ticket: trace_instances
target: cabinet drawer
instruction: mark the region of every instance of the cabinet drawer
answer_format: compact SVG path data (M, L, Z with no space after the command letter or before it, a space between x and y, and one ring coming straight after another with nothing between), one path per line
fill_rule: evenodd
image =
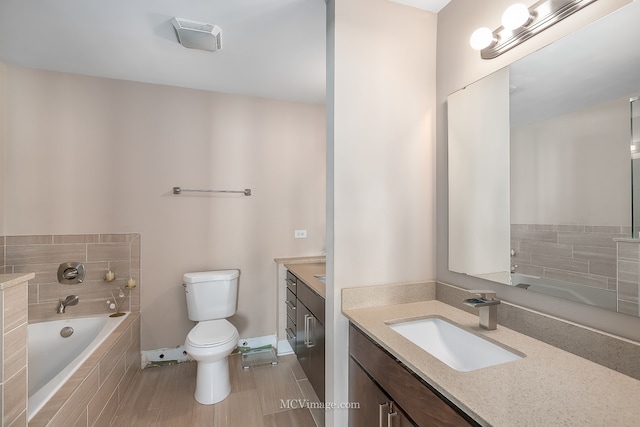
M287 297L285 301L287 316L291 319L293 319L295 324L296 315L296 311L297 299L295 294L289 289L287 289Z
M411 419L421 426L435 425L456 427L460 426L477 425L452 404L447 401L427 384L416 377L391 355L372 341L359 330L350 324L349 339L349 349L351 355L385 391L406 413Z
M300 281L297 291L297 297L299 301L306 306L309 310L318 320L324 326L325 318L325 300L319 295L313 291L307 286L304 282Z
M290 335L295 338L296 334L296 320L288 317L287 320L287 335Z
M296 291L297 285L297 277L292 273L288 270L287 269L286 276L286 282L288 290L290 290L294 295L298 292Z
M287 326L285 330L286 338L290 345L294 353L296 353L296 325L295 320L290 319L292 318L287 318Z

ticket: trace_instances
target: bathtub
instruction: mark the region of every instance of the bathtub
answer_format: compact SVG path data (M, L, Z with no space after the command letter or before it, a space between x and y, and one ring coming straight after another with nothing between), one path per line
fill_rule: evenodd
M28 324L28 400L27 409L29 421L65 383L82 364L94 351L116 328L128 315L112 318L107 315L59 320Z
M571 283L517 273L511 273L511 286L521 287L520 288L553 296L573 301L614 310L617 310L617 297L616 292L605 289Z

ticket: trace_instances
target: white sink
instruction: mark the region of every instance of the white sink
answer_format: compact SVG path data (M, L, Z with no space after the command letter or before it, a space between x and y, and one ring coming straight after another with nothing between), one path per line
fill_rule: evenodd
M314 275L314 277L323 283L327 284L326 283L326 275Z
M455 370L465 372L496 365L521 359L520 356L481 337L440 318L432 317L418 320L396 323L386 323L389 327L397 332Z

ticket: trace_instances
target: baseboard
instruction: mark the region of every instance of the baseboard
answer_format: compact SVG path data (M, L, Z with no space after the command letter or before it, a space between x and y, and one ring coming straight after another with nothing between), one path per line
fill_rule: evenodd
M291 354L295 353L294 352L288 340L279 340L277 344L277 355L280 356Z

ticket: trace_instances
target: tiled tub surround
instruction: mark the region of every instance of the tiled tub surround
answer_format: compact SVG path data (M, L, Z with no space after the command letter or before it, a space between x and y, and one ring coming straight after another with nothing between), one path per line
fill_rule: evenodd
M30 323L51 319L58 319L63 316L78 317L112 312L105 301L113 300L112 293L116 298L119 310L137 312L140 308L140 235L136 233L120 234L46 235L14 236L4 236L4 273L18 273L35 272L35 278L29 282L29 291L28 295ZM60 285L57 279L57 270L60 263L74 261L85 263L86 277L83 283L75 285ZM79 305L68 307L64 315L56 314L57 302L70 294L79 295ZM107 270L114 271L116 279L111 282L105 282L104 277ZM136 279L137 287L131 290L124 289L129 278ZM117 287L125 291L125 297L119 299Z
M23 426L27 424L27 334L27 315L26 311L27 297L27 281L33 278L34 274L0 274L0 319L2 330L2 340L0 344L0 426Z
M640 316L639 296L640 290L640 239L616 239L617 247L617 260L618 282L617 293L618 307L618 311L622 313Z
M497 331L479 330L477 315L458 308L464 307L458 298L463 293L468 296L468 291L441 283L382 286L388 304L378 297L374 306L365 307L363 295L377 294L376 287L342 289L342 311L348 319L443 395L483 425L601 425L636 426L640 415L636 400L640 393L640 374L635 366L636 379L607 368L514 330L513 326L526 330L532 322L549 326L536 328L539 336L549 334L552 341L555 335L564 335L568 351L584 351L584 341L595 337L595 346L604 345L612 357L622 347L630 357L628 365L636 365L640 352L640 344L610 336L609 341L598 339L603 333L559 320L503 302L498 311L516 310L518 314L501 317ZM385 325L384 321L421 318L429 315L438 315L454 321L466 328L527 355L523 359L470 372L455 371L408 341ZM415 296L414 301L402 294L405 287ZM577 329L583 330L578 339L570 339ZM441 301L453 297L456 301L452 306ZM435 292L438 300L422 299ZM416 289L422 286L426 289L420 292Z
M0 274L4 274L5 272L5 238L4 236L0 236Z
M633 245L634 239L630 239L631 227L623 226L550 225L542 224L511 224L511 246L515 253L511 258L511 265L517 265L516 272L529 275L607 290L616 294L619 312L638 315L638 244ZM618 241L626 242L618 245Z
M21 323L2 323L6 330L2 348L13 352L3 354L3 375L9 369L18 370L11 378L3 376L3 399L2 426L26 425L27 386L26 325L33 322L70 317L81 317L111 312L105 301L112 298L111 291L117 296L117 287L123 289L129 277L136 279L137 286L123 298L117 298L121 311L133 311L83 364L70 379L32 419L28 426L108 426L126 390L140 369L140 290L140 235L133 233L122 234L111 234L8 236L2 238L3 259L2 264L5 275L0 276L5 286L18 278L23 278L22 293L12 290L3 290L3 301L10 297L10 313L25 320ZM58 264L68 261L79 261L85 263L87 273L85 283L77 285L58 285L56 275ZM65 315L56 314L57 301L69 294L80 295L80 304L68 308ZM116 281L104 282L104 273L109 269L116 273ZM18 301L12 299L21 295L22 299ZM17 335L5 335L16 330ZM15 387L23 387L23 392Z
M131 313L118 327L78 369L67 382L33 418L28 425L37 427L44 426L76 427L109 426L112 419L127 390L140 370L140 313Z
M616 238L630 237L631 227L570 225L524 224L511 224L511 244L516 253L511 259L511 265L517 264L516 272L546 278L615 291L617 274L616 261Z

